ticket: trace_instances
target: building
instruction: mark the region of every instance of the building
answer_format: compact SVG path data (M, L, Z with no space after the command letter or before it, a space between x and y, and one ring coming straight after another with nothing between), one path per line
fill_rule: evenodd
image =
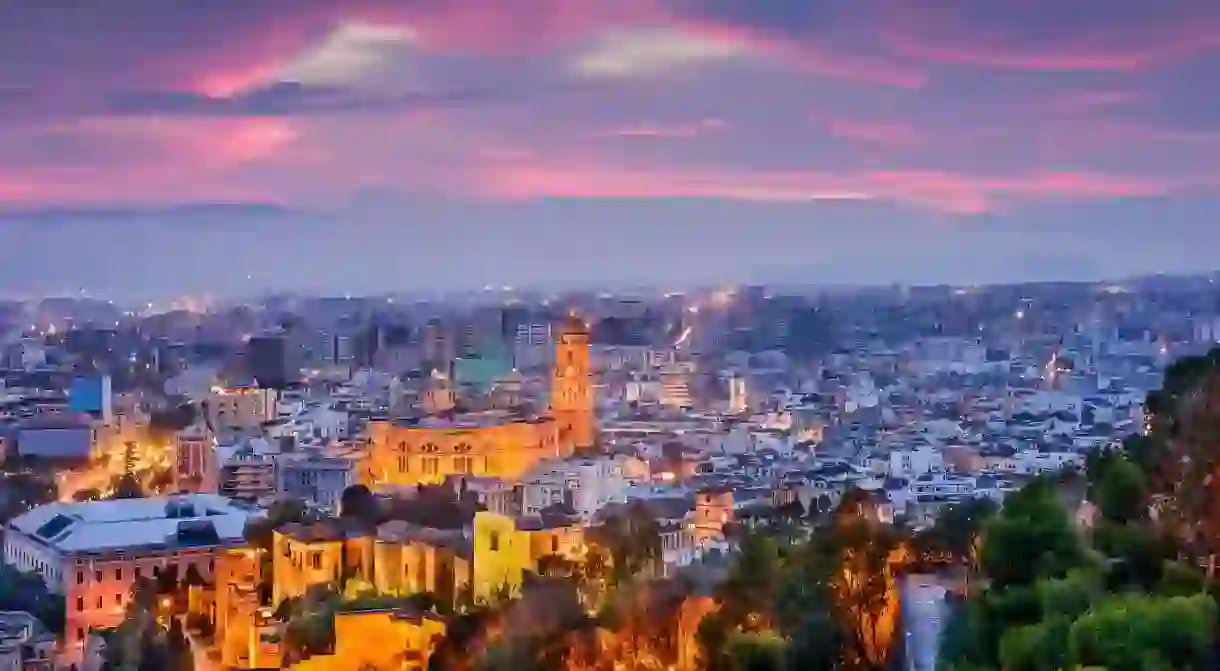
M25 457L29 456L47 459L85 460L92 456L98 438L96 429L85 415L45 415L26 420L18 425L15 436L18 455Z
M414 526L402 521L387 522L374 531L342 520L333 520L310 525L290 525L275 531L272 569L274 573L273 605L277 606L286 599L302 595L312 586L331 583L342 576L373 585L379 593L404 595L427 592L452 605L465 601L470 594L474 563L471 544L462 530L440 530Z
M366 580L373 574L373 538L362 528L356 528L339 519L310 525L290 524L275 530L273 537L272 557L273 583L272 606L277 608L285 599L302 596L312 585L327 584L346 578Z
M0 671L51 671L55 668L54 659L56 647L56 637L46 630L36 618L27 612L17 611L0 611Z
M109 423L113 416L112 388L110 375L93 375L74 378L69 388L69 410L73 412L87 414L105 423Z
M190 566L206 579L212 578L216 554L226 548L244 545L243 530L253 510L221 496L194 494L176 497L129 499L74 503L55 503L39 506L13 519L4 538L4 561L22 571L40 574L53 595L65 599L66 625L63 635L64 651L69 659L79 659L89 629L112 627L120 623L135 580L154 577L169 569L182 576Z
M551 401L551 413L557 423L559 442L567 449L587 449L594 445L596 437L596 420L590 361L590 339L588 326L576 316L570 316L566 321L558 340L552 376Z
M175 489L180 492L215 493L218 487L215 437L207 425L201 422L196 423L176 433L174 441L174 479Z
M540 463L523 483L523 511L525 515L537 515L551 506L562 505L570 509L583 519L588 520L599 510L609 503L625 501L627 488L631 485L624 476L624 464L629 459L623 456L609 457L576 458L565 460L554 460Z
M246 356L248 372L260 388L269 389L283 389L298 378L299 370L292 370L290 363L290 350L287 338L280 335L251 336L247 344Z
M678 366L669 366L660 373L660 390L659 399L662 405L673 408L686 409L692 408L694 404L690 389L690 373L685 369Z
M252 387L233 386L213 388L207 398L205 410L208 424L217 433L246 432L258 429L266 422L275 419L279 395L275 390Z
M373 548L374 557L372 583L380 593L410 594L424 592L432 593L444 603L459 603L471 593L474 560L472 544L462 530L439 530L420 527L396 520L381 525L377 530Z
M332 654L314 655L292 666L293 671L359 671L363 669L401 669L405 671L424 671L435 647L446 631L446 625L441 617L429 611L413 611L397 609L357 609L340 611L334 617L335 648Z
M503 592L514 594L520 589L527 571L538 571L540 561L545 557L555 557L571 561L583 560L587 550L582 527L565 518L528 517L516 519L481 510L475 516L473 527L474 568L473 577L473 592L475 600L489 600Z
M217 446L216 461L217 473L215 477L217 484L217 492L226 497L249 501L256 501L275 494L276 488L276 453L272 451L266 441L259 439L250 439L231 444Z
M709 488L697 493L692 524L695 546L701 548L709 541L719 541L724 539L726 526L734 521L734 498L732 489L722 488Z
M345 457L327 456L315 450L280 454L276 461L276 494L310 502L337 514L341 497L344 490L358 481L357 461Z
M520 415L509 411L482 412L394 421L376 420L368 423L370 472L376 485L395 485L440 484L450 475L499 477L508 480L518 480L536 464L545 459L565 456L569 453L559 443L556 422L549 417Z
M731 414L744 414L749 408L746 378L739 376L733 376L729 382L729 389L730 397L728 411Z

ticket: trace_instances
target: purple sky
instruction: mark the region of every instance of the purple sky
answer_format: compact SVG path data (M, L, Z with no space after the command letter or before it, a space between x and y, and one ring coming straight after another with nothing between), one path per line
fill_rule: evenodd
M495 283L784 279L843 282L983 281L1220 267L1220 3L1215 0L211 0L202 2L64 0L0 5L0 289L46 291L73 288L152 295L209 289L222 294L269 286L361 291Z

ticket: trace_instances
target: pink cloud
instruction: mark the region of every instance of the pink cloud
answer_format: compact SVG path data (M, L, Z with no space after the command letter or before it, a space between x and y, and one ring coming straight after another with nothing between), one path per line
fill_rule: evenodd
M837 137L875 144L899 147L919 145L923 143L925 139L913 126L903 123L895 122L861 122L848 119L832 118L826 121L827 128L831 134Z
M890 170L857 172L795 171L764 171L727 168L668 168L626 167L579 161L568 165L525 161L512 165L500 165L485 171L476 170L473 178L485 198L513 200L544 198L666 198L689 197L765 202L803 202L821 200L887 200L961 214L982 213L1012 204L1049 199L1084 200L1158 196L1203 184L1084 172L1038 172L990 177L931 170Z
M100 118L72 122L59 130L71 133L75 143L95 143L100 147L125 147L127 151L117 156L101 151L94 159L25 168L18 160L7 165L12 178L0 178L0 201L28 203L37 202L90 203L130 202L165 203L187 200L242 200L275 201L275 194L263 186L233 177L236 170L275 159L297 139L297 129L285 120L269 118L233 119L144 119Z
M907 88L920 88L927 82L926 74L917 66L894 59L852 54L826 48L814 42L778 38L768 33L739 25L674 17L680 26L706 37L740 45L748 51L772 57L790 69L826 77Z

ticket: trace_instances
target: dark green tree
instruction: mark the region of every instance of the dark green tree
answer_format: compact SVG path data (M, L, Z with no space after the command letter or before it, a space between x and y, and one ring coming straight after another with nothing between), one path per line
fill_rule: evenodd
M991 580L994 587L1002 589L1010 586L1031 585L1040 577L1058 577L1084 562L1084 547L1049 481L1037 478L1021 490L1009 496L1002 510L985 525L981 562L984 572Z

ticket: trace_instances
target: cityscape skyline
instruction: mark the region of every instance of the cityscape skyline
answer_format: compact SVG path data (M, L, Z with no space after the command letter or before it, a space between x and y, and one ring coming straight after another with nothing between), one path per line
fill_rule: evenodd
M1203 0L1057 3L1003 0L980 10L963 1L920 8L895 0L741 3L704 0L532 1L512 7L484 0L211 2L205 11L139 0L110 15L66 6L8 8L0 33L0 243L6 251L0 289L35 293L84 288L95 294L247 293L266 290L389 291L418 287L456 290L490 284L566 286L617 282L977 283L1045 279L1097 279L1163 271L1201 271L1220 266L1218 208L1220 109L1206 91L1220 58L1220 7Z

